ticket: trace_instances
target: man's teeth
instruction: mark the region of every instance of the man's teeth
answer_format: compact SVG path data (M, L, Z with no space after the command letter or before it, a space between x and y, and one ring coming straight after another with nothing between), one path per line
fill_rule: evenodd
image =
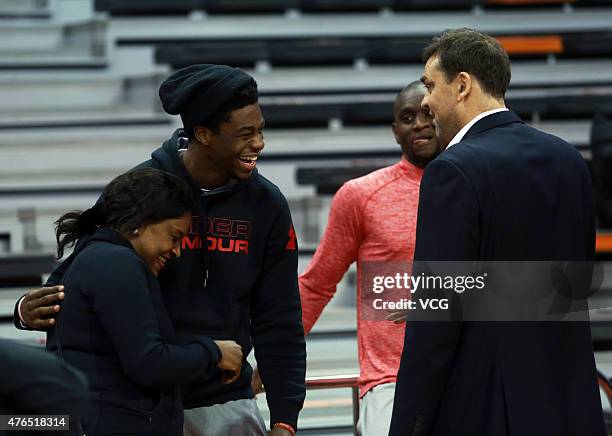
M258 158L257 156L253 157L245 157L243 156L239 159L247 163L252 163L256 162Z

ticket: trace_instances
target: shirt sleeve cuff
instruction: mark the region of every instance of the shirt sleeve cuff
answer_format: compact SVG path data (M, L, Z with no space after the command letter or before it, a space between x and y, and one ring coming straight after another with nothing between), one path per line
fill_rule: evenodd
M21 327L25 329L29 329L29 327L23 320L23 318L21 310L21 306L25 296L22 296L18 303L18 308L17 310L19 319L18 320L19 323Z

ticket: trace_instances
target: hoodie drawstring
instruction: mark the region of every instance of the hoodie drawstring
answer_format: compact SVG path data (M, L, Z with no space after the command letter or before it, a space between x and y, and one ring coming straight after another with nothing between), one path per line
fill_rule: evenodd
M205 290L207 288L207 284L209 277L209 271L210 261L208 249L208 243L205 224L204 220L206 216L206 207L207 201L201 193L201 201L200 218L200 237L202 242L201 247L203 259L204 267L204 279L203 286Z

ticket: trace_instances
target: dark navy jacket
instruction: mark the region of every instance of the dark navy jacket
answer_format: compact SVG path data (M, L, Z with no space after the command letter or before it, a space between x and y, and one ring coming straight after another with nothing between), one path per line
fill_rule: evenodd
M605 435L589 325L585 322L428 322L408 321L406 327L405 343L399 372L390 435L535 436ZM584 161L576 149L560 139L527 126L512 112L501 112L483 118L470 129L462 141L449 148L427 166L421 185L416 242L415 261L486 261L513 260L587 261L593 259L595 235L590 176Z
M193 337L186 345L172 345L174 330L165 309L157 279L127 241L113 230L100 228L93 235L81 238L73 254L63 263L64 271L61 283L66 287L66 296L57 319L57 326L48 332L47 348L58 353L58 340L62 345L64 360L87 374L93 396L93 404L83 423L84 429L88 435L124 434L172 436L181 434L183 416L178 384L207 378L213 373L221 357L218 347L207 337Z

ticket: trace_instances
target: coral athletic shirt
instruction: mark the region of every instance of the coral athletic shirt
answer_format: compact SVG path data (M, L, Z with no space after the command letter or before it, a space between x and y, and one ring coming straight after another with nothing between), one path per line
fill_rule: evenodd
M412 261L414 253L420 182L424 171L403 159L398 163L345 183L333 198L326 230L312 260L305 271L299 278L299 284L305 333L309 332L324 308L336 291L337 284L352 263L357 260L357 315L358 355L360 366L359 386L361 396L377 385L396 381L403 345L405 325L386 321L363 319L361 311L361 269L364 261Z

